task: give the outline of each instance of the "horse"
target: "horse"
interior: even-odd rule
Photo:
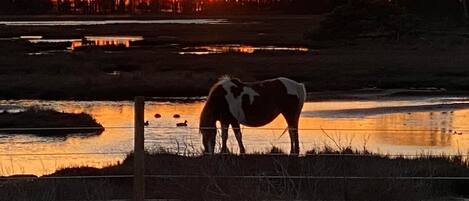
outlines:
[[[241,154],[245,154],[245,148],[242,141],[242,135],[239,124],[251,127],[261,127],[271,122],[281,114],[287,122],[291,145],[291,154],[299,154],[299,145],[298,126],[301,111],[306,98],[306,90],[304,85],[290,79],[282,77],[266,80],[254,82],[243,82],[236,78],[232,78],[228,76],[224,76],[215,84],[211,88],[206,102],[201,112],[199,130],[202,135],[202,140],[204,148],[204,152],[210,154],[214,153],[217,129],[216,122],[219,121],[221,125],[222,146],[221,151],[223,153],[229,152],[227,147],[228,129],[230,124],[237,140]]]

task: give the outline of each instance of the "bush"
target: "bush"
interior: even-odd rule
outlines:
[[[407,11],[405,7],[398,5],[397,3],[386,0],[356,0],[338,7],[325,18],[321,23],[320,29],[307,34],[307,38],[314,40],[348,39],[366,36],[366,37],[383,36],[398,39],[403,35],[414,34],[416,33],[419,23],[419,18]]]

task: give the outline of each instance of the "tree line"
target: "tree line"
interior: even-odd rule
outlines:
[[[129,1],[121,0],[94,0],[90,1],[86,0],[2,0],[0,3],[0,14],[45,14],[49,13],[68,14],[108,14],[131,13],[139,14],[144,13],[159,13],[168,12],[173,13],[192,14],[196,13],[203,14],[241,14],[271,12],[307,14],[319,14],[331,11],[335,5],[346,0],[133,0]]]
[[[129,0],[58,0],[0,0],[0,14],[46,14],[50,13],[65,14],[110,14],[129,13],[133,14],[170,12],[171,13],[194,14],[253,14],[266,13],[309,14],[321,14],[330,12],[336,8],[344,5],[359,2],[363,0]],[[437,17],[461,17],[461,5],[465,4],[467,0],[365,0],[370,2],[377,1],[386,1],[394,4],[398,4],[403,7],[421,15]]]

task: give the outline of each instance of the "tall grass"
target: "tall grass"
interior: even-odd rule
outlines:
[[[291,156],[274,146],[269,152],[244,155],[227,154],[221,155],[199,155],[192,153],[185,155],[179,155],[164,149],[158,149],[146,153],[145,162],[146,175],[158,175],[162,177],[146,177],[146,194],[148,198],[155,198],[193,200],[219,199],[224,200],[291,200],[295,199],[308,200],[401,200],[442,199],[451,196],[469,196],[466,190],[469,180],[438,180],[396,179],[402,177],[454,177],[469,176],[469,163],[463,156],[435,156],[423,155],[415,158],[395,157],[371,153],[365,150],[353,150],[349,148],[338,150],[327,147],[310,150],[303,156]],[[0,182],[0,194],[14,198],[18,193],[29,198],[53,195],[55,200],[66,199],[93,199],[130,198],[132,190],[132,178],[127,178],[106,179],[71,179],[4,181]],[[86,167],[68,168],[60,170],[49,176],[113,175],[131,175],[133,171],[133,155],[131,152],[122,163],[100,169]],[[255,178],[250,176],[279,176],[278,178],[262,177]],[[178,175],[188,175],[191,177],[171,177]],[[353,179],[347,177],[361,177],[369,179]],[[319,179],[321,177],[337,177],[339,178]],[[378,179],[383,177],[397,178],[395,179]],[[244,178],[239,176],[249,176]]]

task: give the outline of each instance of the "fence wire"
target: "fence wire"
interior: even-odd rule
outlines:
[[[297,128],[299,129],[284,127],[283,128],[277,127],[242,127],[239,129],[246,130],[256,130],[279,131],[289,130],[308,131],[364,131],[387,132],[441,132],[441,129],[384,129],[352,128]],[[71,130],[99,130],[104,128],[100,127],[33,127],[29,128],[0,128],[0,132],[17,131],[44,131]],[[214,127],[189,127],[167,126],[145,126],[146,129],[181,129],[192,130],[215,129],[219,130],[224,129],[228,128]],[[133,126],[108,126],[103,129],[132,129],[136,128]],[[469,132],[469,129],[466,128],[462,129],[453,129],[453,131],[464,132]]]
[[[436,157],[440,156],[451,157],[469,157],[469,154],[428,154],[422,153],[424,154],[297,154],[297,156],[332,156],[355,157],[375,157],[379,156],[388,157]],[[354,131],[373,132],[371,131],[380,132],[439,132],[442,130],[414,129],[367,129],[345,128],[299,128],[298,131]],[[29,156],[57,156],[80,155],[120,155],[129,154],[130,152],[117,151],[115,152],[82,152],[60,153],[14,153],[10,154],[0,153],[0,157]],[[0,128],[0,132],[17,131],[42,131],[73,130],[96,130],[103,129],[100,127],[37,127],[35,128]],[[166,126],[146,126],[145,129],[185,129],[189,130],[214,129],[221,130],[221,127],[188,127]],[[240,130],[253,130],[276,131],[285,131],[289,128],[281,128],[275,127],[271,128],[265,127],[241,127]],[[134,126],[108,126],[104,129],[134,129]],[[262,155],[274,156],[287,155],[285,154],[267,153]],[[454,129],[460,132],[469,131],[469,129]],[[26,142],[22,142],[8,141],[8,143],[28,143]],[[325,133],[317,133],[321,135]],[[449,132],[448,135],[452,135]]]
[[[0,154],[0,158],[2,156],[6,157],[23,156],[61,156],[80,155],[122,155],[129,154],[129,152],[73,152],[71,153],[20,153],[4,154]]]
[[[353,154],[331,153],[311,153],[297,154],[275,153],[251,153],[243,154],[225,153],[211,154],[196,153],[189,155],[186,155],[191,157],[204,156],[208,157],[221,156],[260,156],[258,155],[267,156],[278,156],[301,157],[338,157],[336,156],[345,157],[354,157],[358,158],[363,157],[389,157],[393,158],[406,157],[421,157],[425,158],[442,157],[469,157],[469,153],[467,154],[424,154],[426,153],[418,154],[373,154],[375,153],[367,154]],[[133,153],[130,151],[128,152],[86,152],[64,153],[20,153],[4,154],[0,154],[0,157],[33,156],[63,156],[86,155],[127,155]],[[179,154],[182,156],[187,156],[183,154]],[[178,155],[177,152],[173,154]]]
[[[175,179],[204,179],[208,178],[223,179],[299,179],[322,180],[339,180],[343,179],[358,180],[469,180],[468,176],[444,176],[440,177],[436,176],[420,177],[390,176],[378,177],[356,176],[286,176],[264,175],[239,176],[233,175],[229,176],[217,175],[145,175],[146,178]],[[436,157],[440,156],[447,157],[469,157],[469,154],[441,154],[437,155],[415,154],[342,154],[338,153],[324,154],[307,154],[292,155],[295,156],[339,157]],[[133,178],[135,175],[101,175],[97,176],[53,176],[31,177],[26,176],[16,177],[0,177],[0,181],[5,180],[45,180],[68,179],[106,179],[129,178]],[[348,128],[299,128],[298,131],[335,131],[392,132],[439,132],[442,130],[426,129],[370,129]],[[82,155],[123,155],[131,153],[117,151],[115,152],[82,152],[60,153],[24,153],[0,154],[0,157],[39,156],[59,156]],[[99,130],[103,127],[39,127],[37,128],[0,128],[0,132],[17,131],[47,131],[70,130]],[[221,130],[223,128],[217,127],[187,127],[165,126],[146,126],[145,129],[183,129],[190,130],[213,129]],[[256,130],[279,131],[284,131],[288,129],[287,127],[283,128],[273,128],[263,127],[259,128],[249,127],[242,127],[241,130]],[[103,129],[134,129],[134,126],[108,126]],[[269,156],[293,156],[287,154],[279,153],[268,153],[261,155]],[[468,132],[469,129],[454,129],[460,132]],[[247,156],[256,154],[240,154],[237,156]],[[216,154],[220,156],[225,154]]]
[[[407,176],[365,176],[297,176],[271,175],[145,175],[144,178],[172,179],[278,179],[296,179],[319,180],[341,180],[345,179],[354,180],[469,180],[469,176]],[[10,177],[0,177],[0,181],[11,180],[60,180],[83,179],[107,179],[130,178],[134,178],[134,175],[101,175],[97,176],[50,176],[36,177],[32,176]]]

